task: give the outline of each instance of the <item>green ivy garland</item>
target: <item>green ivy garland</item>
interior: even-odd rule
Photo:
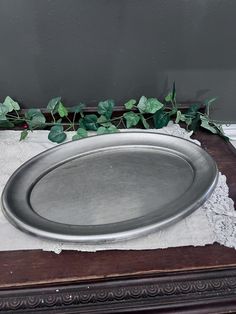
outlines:
[[[124,104],[126,112],[119,116],[113,116],[113,110],[115,106],[115,102],[109,99],[98,103],[97,110],[97,114],[85,114],[85,105],[81,103],[72,107],[66,107],[63,103],[61,97],[56,97],[48,102],[47,109],[50,113],[51,119],[47,122],[45,116],[40,109],[30,109],[21,114],[20,104],[7,95],[4,102],[0,104],[0,127],[5,128],[12,128],[19,126],[23,128],[21,133],[20,140],[24,140],[28,135],[29,131],[50,127],[48,138],[51,142],[61,143],[65,140],[67,136],[65,132],[71,130],[75,132],[71,140],[77,140],[88,136],[88,131],[95,131],[99,134],[113,133],[118,131],[120,126],[126,128],[136,127],[140,122],[145,129],[149,129],[151,124],[157,129],[166,126],[171,119],[177,123],[182,122],[186,124],[187,129],[195,131],[200,127],[206,129],[214,134],[218,134],[226,139],[221,126],[210,119],[209,114],[209,109],[215,98],[208,100],[204,103],[206,107],[205,113],[200,112],[200,104],[192,104],[186,111],[181,111],[180,107],[176,100],[175,84],[172,91],[165,97],[163,103],[156,98],[147,98],[143,95],[138,101],[131,99]]]

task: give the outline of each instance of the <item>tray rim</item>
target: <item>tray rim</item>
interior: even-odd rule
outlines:
[[[33,157],[24,163],[12,174],[4,188],[1,197],[2,211],[8,220],[19,229],[25,232],[48,239],[67,241],[71,242],[96,243],[109,243],[132,238],[152,232],[163,227],[160,223],[157,227],[157,222],[127,231],[123,231],[114,233],[90,236],[86,235],[71,235],[48,232],[31,226],[14,215],[6,205],[6,197],[7,191],[11,185],[11,183],[20,172],[34,161],[40,158],[58,150],[62,150],[64,145],[68,145],[76,142],[67,142],[48,149]],[[208,191],[200,197],[193,208],[187,208],[178,215],[172,217],[171,221],[163,223],[165,227],[186,217],[203,204],[206,199],[211,195],[218,181],[219,172],[216,164],[213,158],[204,150],[198,145],[190,140],[178,136],[146,131],[130,131],[111,134],[101,135],[100,136],[94,135],[88,137],[80,140],[80,143],[87,141],[90,139],[101,137],[108,137],[124,135],[128,133],[137,135],[140,134],[147,136],[150,134],[163,138],[175,139],[176,138],[182,142],[194,147],[195,146],[197,150],[201,150],[205,155],[210,160],[215,171],[215,175],[214,179],[209,187]],[[64,164],[66,159],[55,165],[54,165],[53,169],[57,168],[60,164]],[[82,154],[77,154],[73,157],[69,158],[69,160],[75,159]],[[50,221],[54,224],[59,225],[67,225],[57,222]],[[34,213],[46,221],[47,219],[34,212]],[[111,149],[114,147],[110,146],[108,147]],[[80,227],[79,225],[75,225],[75,227]],[[135,147],[134,144],[129,146]],[[106,148],[101,149],[106,151]],[[45,174],[43,172],[42,178]]]

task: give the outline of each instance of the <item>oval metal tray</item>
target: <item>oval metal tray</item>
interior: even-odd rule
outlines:
[[[94,243],[115,241],[138,236],[166,226],[187,216],[200,206],[211,194],[217,182],[218,172],[215,162],[204,150],[192,142],[177,137],[147,132],[126,132],[92,137],[59,145],[36,156],[21,166],[11,177],[6,185],[2,195],[2,204],[3,212],[12,224],[29,233],[48,238],[66,241],[94,242]]]

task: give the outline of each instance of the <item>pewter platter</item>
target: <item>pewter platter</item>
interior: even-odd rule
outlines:
[[[217,182],[218,174],[216,165],[212,158],[202,149],[194,143],[177,137],[147,132],[126,132],[92,137],[60,145],[41,153],[24,164],[10,178],[2,194],[2,204],[3,212],[12,224],[26,232],[40,236],[58,240],[89,243],[96,243],[116,241],[139,236],[167,226],[184,218],[200,206],[211,194]]]

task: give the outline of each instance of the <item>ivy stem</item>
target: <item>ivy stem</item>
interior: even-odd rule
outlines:
[[[111,122],[116,121],[122,119],[122,116],[120,116],[106,121],[107,122]]]
[[[73,123],[69,117],[67,115],[66,117],[67,119],[70,123],[72,126]]]
[[[76,131],[75,128],[75,124],[76,112],[74,112],[73,117],[72,124],[73,122],[73,130]]]
[[[25,118],[21,118],[18,114],[18,116],[13,115],[8,113],[6,116],[8,118],[14,119],[15,120],[26,121],[26,119]]]
[[[73,126],[71,124],[65,131],[65,132],[70,130]]]
[[[122,119],[123,119],[123,115],[106,121],[107,122],[111,122],[116,121]],[[140,116],[143,114],[141,113],[136,113],[136,115]]]
[[[14,109],[15,114],[16,112],[17,118],[20,118],[19,113],[15,110]]]
[[[56,121],[55,117],[53,113],[53,111],[50,112],[53,119],[54,125],[56,122]]]
[[[118,128],[122,122],[122,118],[121,118],[116,127]]]
[[[121,118],[121,121],[124,128],[126,128],[123,118]]]

